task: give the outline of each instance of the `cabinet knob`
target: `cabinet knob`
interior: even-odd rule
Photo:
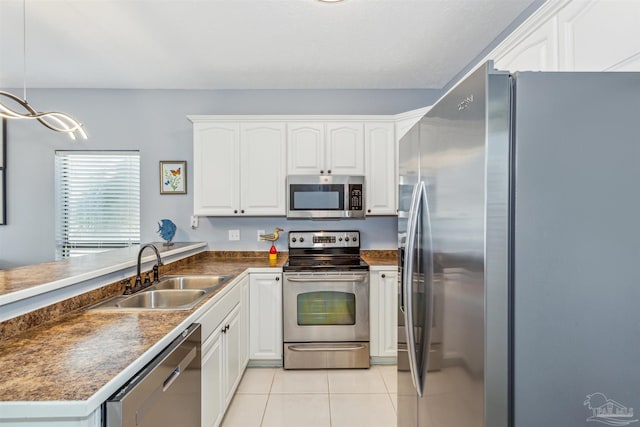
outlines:
[[[225,327],[225,331],[228,331],[230,327],[230,326],[228,323]]]
[[[234,210],[234,214],[237,214],[239,212],[236,210]]]
[[[381,277],[384,278],[387,276],[385,274],[381,274]]]
[[[371,209],[368,209],[367,212],[370,213],[371,213]]]
[[[243,214],[246,212],[243,210],[241,210],[241,213]]]
[[[276,277],[275,280],[278,281],[280,280],[280,277]]]
[[[331,174],[331,170],[328,170],[328,174]]]
[[[324,170],[321,170],[320,173],[323,174],[324,172]]]
[[[221,330],[221,333],[226,333],[226,329],[224,326]]]

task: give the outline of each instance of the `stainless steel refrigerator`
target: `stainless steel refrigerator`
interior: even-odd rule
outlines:
[[[398,427],[515,427],[619,425],[640,424],[640,172],[640,73],[560,73],[526,72],[511,74],[494,70],[491,62],[484,64],[441,99],[400,141],[399,186],[399,263],[400,273],[398,324]]]

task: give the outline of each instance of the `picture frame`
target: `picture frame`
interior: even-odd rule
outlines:
[[[6,119],[0,119],[0,225],[7,225],[6,218]]]
[[[186,161],[167,161],[160,161],[160,194],[187,194],[187,165]]]

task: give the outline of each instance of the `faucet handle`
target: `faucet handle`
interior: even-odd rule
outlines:
[[[145,276],[144,282],[143,285],[145,287],[150,285],[151,283],[150,277],[150,273],[148,271]]]
[[[120,283],[125,285],[124,293],[122,294],[126,295],[129,295],[133,293],[133,291],[130,280],[128,279],[123,279]]]
[[[155,264],[152,268],[153,272],[153,281],[154,283],[159,281],[159,265],[163,265],[161,261],[159,264]]]

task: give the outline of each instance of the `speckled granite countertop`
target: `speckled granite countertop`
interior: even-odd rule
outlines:
[[[397,266],[397,250],[361,250],[361,258],[368,264],[373,268],[378,267],[388,267]]]
[[[128,373],[126,369],[145,354],[149,360],[155,355],[147,352],[161,342],[169,342],[200,315],[199,309],[223,290],[224,288],[210,295],[191,310],[177,311],[147,311],[143,312],[121,311],[115,312],[87,311],[64,317],[56,321],[0,342],[0,398],[3,403],[13,401],[86,401],[108,385],[117,390],[122,384],[113,384],[114,379],[124,373],[131,377],[135,372]],[[206,258],[174,270],[169,274],[231,274],[236,276],[251,268],[281,268],[287,257],[281,256],[276,264],[270,264],[267,258],[226,258],[218,259]]]
[[[7,270],[0,270],[0,305],[12,302],[35,295],[48,292],[83,281],[136,265],[137,257],[140,246],[134,245],[128,248],[116,249],[101,253],[87,255],[79,257],[74,257],[64,260],[25,266]],[[153,242],[163,258],[177,253],[206,247],[206,242],[193,243],[189,242],[176,243],[170,247],[163,246],[161,242]],[[144,252],[143,261],[155,260],[153,252],[149,250]]]
[[[201,315],[201,308],[222,292],[224,288],[210,295],[191,310],[177,311],[86,311],[68,316],[0,342],[0,406],[1,412],[7,409],[12,402],[33,404],[37,402],[64,403],[84,403],[83,411],[93,411],[103,400],[122,386],[126,380],[138,371],[137,365],[142,360],[147,363],[185,328]],[[230,251],[221,257],[206,257],[173,270],[168,274],[230,274],[236,276],[243,274],[248,269],[259,269],[281,268],[287,257],[281,255],[276,263],[269,263],[267,257],[253,258],[237,257]],[[363,259],[372,266],[392,266],[396,264],[395,251],[363,251]]]

